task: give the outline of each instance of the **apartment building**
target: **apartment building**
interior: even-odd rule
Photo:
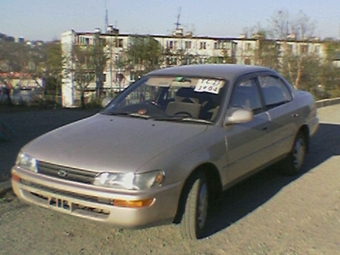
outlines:
[[[253,65],[262,63],[256,63],[255,49],[258,49],[260,41],[264,39],[259,36],[253,36],[251,39],[246,36],[234,37],[195,36],[190,32],[185,32],[180,28],[175,30],[172,35],[137,35],[139,36],[150,36],[159,42],[164,51],[161,67],[180,65],[214,63],[227,63],[246,64]],[[121,90],[130,84],[137,78],[136,73],[130,68],[125,68],[119,65],[120,59],[124,56],[124,52],[131,44],[133,39],[136,35],[132,34],[121,34],[118,29],[109,26],[106,33],[103,33],[98,29],[88,32],[77,32],[72,30],[62,33],[61,40],[62,48],[64,56],[70,56],[72,49],[72,45],[93,45],[98,37],[106,42],[106,47],[109,57],[104,73],[104,80],[103,89],[104,93]],[[277,40],[273,41],[277,46],[279,51],[283,54],[284,50],[288,50],[294,54],[300,54],[313,52],[322,58],[325,57],[325,50],[322,42],[316,39],[312,40],[298,41],[293,37],[286,40]],[[62,103],[64,107],[74,107],[77,105],[76,100],[80,97],[72,76],[72,63],[67,63],[63,66],[69,75],[64,76],[62,87]],[[94,81],[88,88],[85,96],[89,97],[96,88],[96,82]]]

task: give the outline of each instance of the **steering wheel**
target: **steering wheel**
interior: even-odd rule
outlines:
[[[173,115],[177,116],[190,117],[192,117],[191,113],[184,111],[179,111],[181,112],[177,112]]]
[[[145,103],[150,104],[158,108],[162,109],[164,108],[155,101],[153,100],[148,100],[146,101],[145,102]]]

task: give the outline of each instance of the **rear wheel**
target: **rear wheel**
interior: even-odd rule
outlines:
[[[198,174],[193,177],[189,184],[188,189],[188,193],[185,205],[185,207],[180,226],[181,233],[184,238],[195,239],[202,237],[206,224],[208,213],[208,198],[209,194],[208,187],[205,174],[203,172],[199,172]]]
[[[281,168],[285,174],[291,175],[295,175],[299,173],[301,169],[304,162],[305,157],[307,149],[307,144],[305,135],[301,132],[299,132],[295,139],[293,147],[291,151],[287,157],[284,161]]]

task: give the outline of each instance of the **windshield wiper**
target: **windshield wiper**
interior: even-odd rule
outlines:
[[[211,121],[206,120],[202,119],[198,119],[185,117],[181,119],[181,121],[188,122],[202,123],[207,124],[213,124],[213,122]]]
[[[136,117],[145,119],[149,119],[151,117],[149,115],[134,113],[129,113],[128,116],[132,117]]]
[[[136,113],[122,112],[112,112],[110,113],[105,113],[106,115],[115,116],[121,116],[134,117],[138,118],[149,119],[150,117],[149,115],[145,115]]]
[[[103,114],[113,116],[125,116],[130,114],[127,112],[109,112],[107,113],[101,113]]]
[[[156,117],[158,118],[153,118],[153,120],[158,121],[180,121],[184,118],[182,117]]]
[[[176,117],[159,118],[153,118],[153,120],[158,121],[163,121],[186,122],[190,122],[206,124],[213,124],[213,122],[207,120],[191,118],[187,117],[180,117],[174,116]]]

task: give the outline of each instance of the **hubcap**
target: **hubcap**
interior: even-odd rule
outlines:
[[[206,183],[203,183],[199,191],[198,197],[197,220],[198,227],[201,229],[204,227],[207,216],[208,206],[208,192]]]
[[[301,138],[300,138],[296,141],[293,153],[294,162],[294,166],[297,170],[298,169],[302,166],[304,160],[305,152],[305,144],[303,139]]]

